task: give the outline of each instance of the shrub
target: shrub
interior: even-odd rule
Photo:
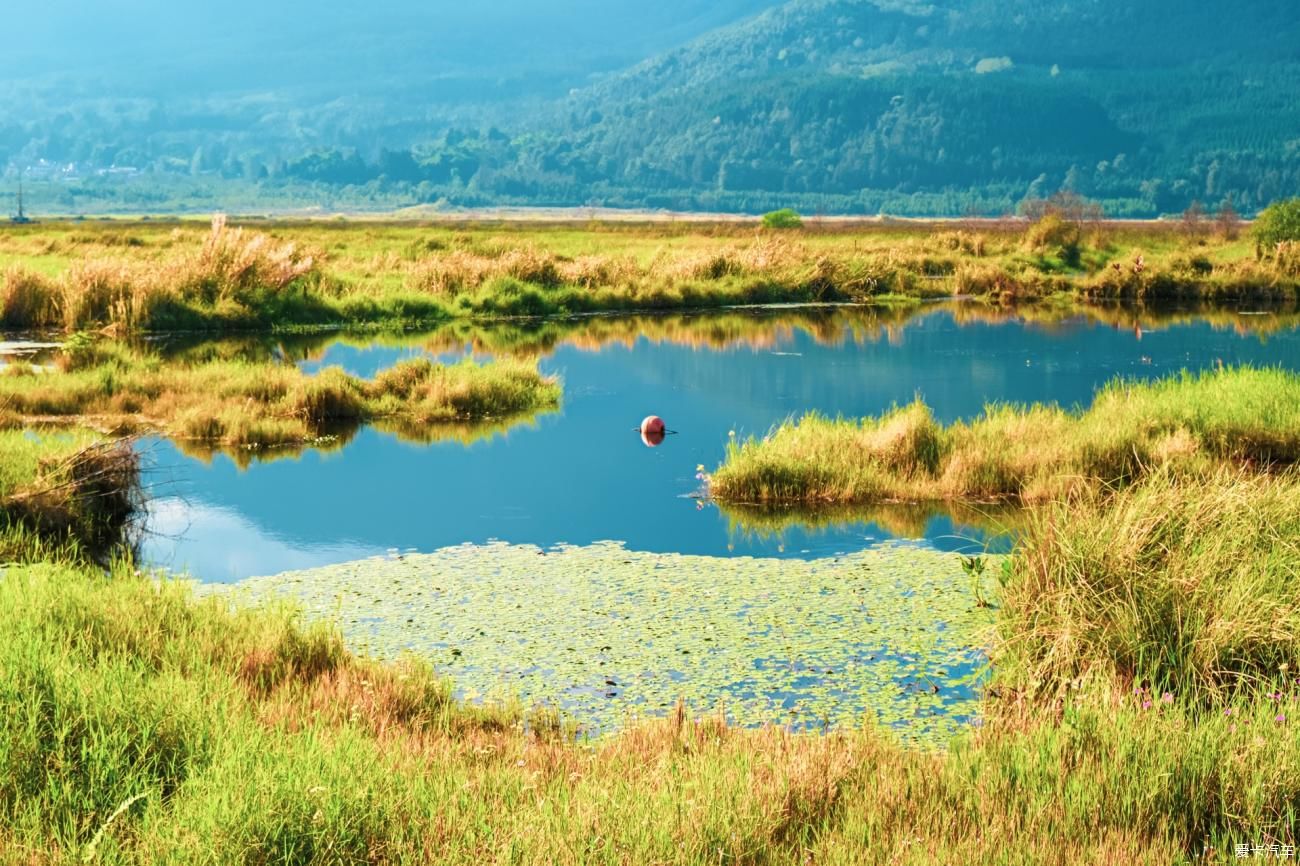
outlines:
[[[1254,229],[1254,234],[1257,242],[1268,248],[1287,241],[1300,241],[1300,197],[1283,201],[1275,202],[1259,214]]]
[[[769,229],[790,229],[801,228],[803,224],[801,216],[794,209],[786,208],[766,213],[762,218],[763,227]]]
[[[1056,213],[1048,213],[1030,226],[1025,235],[1025,245],[1030,251],[1055,255],[1068,264],[1077,265],[1081,254],[1082,232],[1080,225]]]

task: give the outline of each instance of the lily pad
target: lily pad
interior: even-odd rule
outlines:
[[[583,547],[561,546],[548,550],[500,543],[373,559],[249,580],[233,587],[205,586],[207,593],[232,592],[251,601],[284,596],[296,600],[310,617],[336,619],[351,647],[381,657],[418,653],[455,681],[460,695],[516,696],[526,703],[559,706],[591,733],[606,732],[633,718],[664,714],[681,698],[697,713],[720,708],[736,724],[776,723],[803,730],[875,723],[895,729],[904,739],[940,743],[975,715],[991,611],[979,606],[957,556],[900,544],[822,560],[723,558],[635,552],[611,541]]]

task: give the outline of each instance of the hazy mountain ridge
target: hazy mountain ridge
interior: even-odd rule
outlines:
[[[214,93],[334,89],[339,92],[368,91],[412,80],[419,82],[451,73],[486,79],[527,74],[546,79],[614,70],[771,5],[778,0],[721,0],[708,4],[679,0],[643,4],[625,0],[553,0],[545,5],[518,0],[500,0],[488,5],[435,0],[371,0],[365,4],[344,0],[227,0],[220,4],[177,4],[159,0],[126,0],[89,4],[76,0],[47,0],[5,11],[6,30],[13,36],[0,56],[0,76],[7,80],[71,79],[93,88],[110,83],[114,95],[145,97],[177,94],[176,82],[158,77],[180,75],[191,99]]]
[[[654,8],[567,0],[545,15],[518,3],[487,13],[385,0],[367,23],[365,11],[338,2],[306,21],[283,47],[217,87],[195,88],[178,72],[178,95],[133,96],[129,86],[96,90],[74,76],[8,80],[0,99],[14,107],[0,121],[0,161],[16,168],[40,158],[133,170],[159,183],[188,177],[217,199],[234,183],[245,197],[383,206],[442,201],[453,204],[595,204],[753,211],[789,203],[812,211],[1001,212],[1024,198],[1068,187],[1103,200],[1112,214],[1150,215],[1232,195],[1245,211],[1300,188],[1300,9],[1272,0],[1183,4],[1162,0],[1136,5],[1107,0],[943,0],[925,4],[908,0],[737,0],[704,8],[677,0]],[[227,16],[247,5],[257,46],[271,43],[290,25],[286,7],[235,0]],[[190,76],[210,67],[239,34],[238,22],[225,21],[196,44]],[[115,194],[107,182],[82,179],[57,191],[67,206]],[[616,72],[617,61],[673,35],[685,42]],[[175,50],[142,64],[184,66]],[[406,12],[389,20],[377,13],[390,6]],[[160,0],[130,0],[154,9]]]

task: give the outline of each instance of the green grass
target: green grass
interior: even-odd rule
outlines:
[[[944,297],[963,292],[998,301],[1042,298],[1063,293],[1084,301],[1108,299],[1221,299],[1295,302],[1300,274],[1287,256],[1253,255],[1250,240],[1188,239],[1171,226],[1102,225],[1081,233],[1078,254],[1062,257],[1044,245],[1033,227],[935,225],[812,227],[772,233],[741,224],[567,225],[259,222],[239,229],[220,222],[208,232],[198,222],[44,225],[0,231],[0,327],[19,328],[224,331],[311,327],[428,325],[453,320],[619,311],[704,309],[733,305]]]
[[[1300,505],[1294,473],[1272,478],[1224,468],[1214,473],[1184,476],[1163,470],[1121,496],[1099,490],[1069,504],[1057,503],[1035,512],[1004,601],[1002,628],[1007,641],[1002,676],[1057,696],[1087,677],[1148,686],[1156,692],[1170,691],[1202,705],[1241,691],[1268,691],[1275,684],[1289,695],[1300,671],[1300,615]]]
[[[1294,679],[1238,677],[1238,688],[1221,689],[1218,668],[1178,662],[1198,658],[1198,640],[1128,667],[1120,646],[1056,640],[1062,626],[1087,623],[1099,606],[1073,587],[1088,579],[1122,581],[1131,558],[1151,563],[1142,574],[1159,581],[1134,604],[1158,613],[1161,596],[1190,578],[1207,581],[1206,590],[1240,587],[1262,606],[1263,614],[1233,621],[1256,637],[1280,621],[1267,603],[1292,597],[1300,560],[1295,547],[1215,536],[1239,562],[1222,578],[1223,557],[1165,550],[1170,531],[1241,531],[1253,519],[1282,519],[1270,539],[1288,538],[1300,497],[1295,478],[1259,480],[1214,475],[1184,489],[1161,477],[1114,495],[1113,510],[1051,512],[1030,533],[1007,585],[995,696],[987,701],[984,723],[938,754],[905,749],[877,730],[791,736],[776,729],[743,731],[678,713],[590,744],[571,742],[554,718],[528,718],[517,709],[465,708],[450,699],[449,687],[416,662],[382,666],[350,655],[330,628],[300,624],[285,608],[233,609],[214,601],[195,602],[184,584],[156,583],[120,567],[110,578],[65,566],[8,567],[0,585],[0,858],[10,862],[200,863],[479,862],[574,863],[965,863],[1190,862],[1210,845],[1212,862],[1227,862],[1236,843],[1294,844],[1300,805],[1293,780],[1300,767]],[[1245,641],[1236,655],[1267,668],[1297,660],[1293,638],[1276,647]],[[1165,642],[1167,617],[1147,616],[1100,627],[1147,642]],[[1025,603],[1047,584],[1050,622],[1030,615]],[[1205,502],[1164,516],[1145,510],[1195,498],[1208,489]],[[1230,503],[1242,515],[1208,526],[1203,514]],[[1173,670],[1187,678],[1166,700],[1159,684]],[[1090,537],[1126,538],[1122,556]],[[1065,532],[1080,546],[1055,565]],[[1123,608],[1113,593],[1098,592],[1100,607]],[[1146,692],[1132,693],[1133,679],[1152,681]],[[1078,602],[1054,604],[1061,592],[1079,595]],[[1052,685],[1031,693],[1026,676]]]
[[[5,457],[0,463],[0,500],[30,485],[36,480],[42,462],[58,461],[95,442],[98,437],[87,431],[75,430],[53,435],[42,435],[18,429],[0,430],[0,453]]]
[[[1199,468],[1222,461],[1263,466],[1300,460],[1300,376],[1277,369],[1233,368],[1179,376],[1148,383],[1115,381],[1100,390],[1088,410],[1069,411],[1049,406],[991,405],[973,421],[942,427],[920,401],[873,419],[833,420],[814,414],[781,425],[764,438],[730,443],[725,460],[709,478],[710,491],[719,501],[745,503],[838,503],[917,502],[950,500],[1044,502],[1101,484],[1126,484],[1156,467]]]
[[[138,457],[129,444],[104,440],[90,431],[74,429],[63,432],[0,430],[0,532],[0,560],[23,561],[54,560],[84,560],[87,556],[103,555],[121,542],[124,528],[139,506]]]

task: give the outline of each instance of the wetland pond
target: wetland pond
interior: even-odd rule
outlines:
[[[731,436],[761,435],[783,419],[810,411],[849,416],[876,414],[921,395],[942,422],[975,417],[987,402],[1088,404],[1096,388],[1116,376],[1151,378],[1217,365],[1243,363],[1300,368],[1300,331],[1293,313],[1153,313],[1119,309],[1066,313],[998,311],[974,304],[946,303],[900,309],[810,308],[452,326],[426,335],[269,338],[206,345],[164,340],[165,353],[237,353],[316,370],[333,364],[367,378],[407,357],[529,356],[564,383],[562,408],[505,428],[465,429],[430,443],[368,427],[298,453],[193,454],[165,440],[144,441],[152,497],[141,549],[147,563],[197,578],[203,591],[255,598],[284,595],[339,623],[352,646],[384,657],[412,651],[452,677],[462,697],[508,695],[561,707],[589,731],[609,731],[631,716],[662,714],[680,696],[697,712],[720,706],[736,721],[820,729],[872,719],[908,737],[935,743],[975,716],[992,612],[979,607],[957,553],[985,552],[992,565],[982,578],[994,586],[1015,514],[894,507],[824,513],[720,508],[702,497],[697,467],[716,468]],[[660,414],[674,432],[658,447],[647,447],[634,428],[648,414]]]

